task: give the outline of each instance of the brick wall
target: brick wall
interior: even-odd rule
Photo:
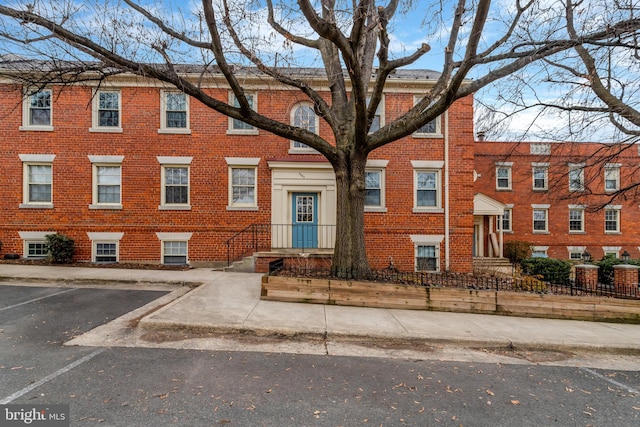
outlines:
[[[91,243],[86,232],[123,232],[124,236],[119,244],[119,261],[160,262],[162,245],[156,236],[158,232],[193,232],[188,244],[188,259],[193,263],[227,261],[225,240],[252,223],[271,223],[271,183],[267,159],[323,159],[319,156],[289,154],[290,141],[260,130],[256,135],[227,135],[228,119],[195,100],[190,100],[190,134],[162,134],[157,131],[160,125],[160,88],[139,80],[124,81],[116,86],[121,91],[122,109],[122,133],[88,132],[92,125],[92,88],[83,86],[53,87],[52,131],[19,130],[22,123],[21,86],[1,85],[0,122],[1,139],[0,160],[0,240],[4,244],[3,253],[24,253],[19,231],[54,231],[66,234],[76,240],[78,260],[91,260]],[[367,248],[372,265],[377,268],[385,267],[391,258],[402,269],[413,269],[414,246],[409,236],[413,234],[444,235],[444,213],[413,213],[414,176],[410,160],[444,160],[444,138],[422,139],[407,137],[371,153],[370,158],[389,160],[386,170],[386,213],[365,213]],[[448,113],[449,137],[451,270],[468,272],[471,268],[471,249],[473,194],[472,178],[473,146],[472,98],[468,97],[454,104]],[[53,209],[19,208],[23,201],[23,164],[19,154],[53,154]],[[92,209],[92,164],[87,156],[123,156],[121,178],[122,210]],[[156,156],[193,157],[190,166],[190,210],[159,210],[161,195],[161,166]],[[228,210],[228,166],[224,157],[260,157],[257,169],[257,210]],[[301,99],[301,95],[292,91],[269,90],[258,92],[258,110],[288,123],[292,106]],[[388,123],[413,104],[414,94],[390,93],[385,96],[385,115]],[[228,99],[228,90],[212,88],[211,95],[219,99]],[[319,133],[331,140],[329,127],[321,121]],[[441,269],[444,269],[444,242],[441,251]]]
[[[637,168],[639,158],[637,148],[632,145],[585,143],[550,143],[548,154],[531,154],[531,143],[516,143],[479,141],[474,144],[475,154],[475,169],[479,176],[474,186],[475,190],[503,203],[513,205],[512,218],[512,232],[505,233],[505,240],[520,240],[532,242],[535,246],[548,247],[547,253],[550,258],[569,259],[569,247],[583,247],[598,261],[608,251],[619,248],[619,254],[626,250],[634,258],[640,258],[640,232],[639,197],[635,189],[622,194],[604,191],[604,164],[620,166],[620,188],[633,187],[640,179],[640,173]],[[496,189],[496,162],[512,163],[512,187],[509,191]],[[548,190],[533,190],[532,163],[548,163]],[[533,206],[537,205],[550,205],[548,212],[548,231],[540,233],[533,230]],[[569,167],[575,164],[584,164],[584,191],[569,191]],[[569,208],[577,206],[584,206],[584,230],[580,232],[569,231]],[[620,213],[620,232],[605,232],[605,207],[616,207]]]

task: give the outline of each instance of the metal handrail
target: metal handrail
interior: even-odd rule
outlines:
[[[227,249],[227,265],[239,260],[251,253],[280,249],[297,250],[302,253],[307,252],[311,249],[333,249],[335,244],[336,225],[323,225],[298,223],[300,224],[252,224],[235,234],[225,242]]]

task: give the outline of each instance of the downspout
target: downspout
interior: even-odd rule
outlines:
[[[450,217],[449,194],[449,137],[448,116],[448,112],[445,112],[444,117],[444,173],[445,179],[444,184],[445,202],[444,200],[445,216],[445,271],[450,271]]]

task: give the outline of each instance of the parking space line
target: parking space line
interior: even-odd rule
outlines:
[[[583,367],[581,369],[596,377],[606,381],[618,387],[623,389],[629,393],[640,394],[640,391],[634,388],[612,379],[605,376],[591,369]]]
[[[98,355],[107,349],[101,348],[62,368],[36,382],[24,388],[1,400],[0,399],[0,404],[7,404],[29,392],[42,385],[48,382],[65,373]]]
[[[51,294],[37,298],[33,299],[9,306],[1,308],[0,307],[0,311],[2,311],[10,309],[35,302],[44,299],[51,297],[69,292],[76,290],[77,289],[74,288],[70,289],[66,289],[62,291]]]

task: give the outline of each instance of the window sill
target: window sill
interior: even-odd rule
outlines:
[[[428,208],[430,207],[416,207],[414,208],[413,209],[413,213],[444,213],[444,211],[442,208],[434,207]]]
[[[532,191],[537,192],[544,192],[548,191],[548,188],[533,188]]]
[[[89,132],[94,133],[123,133],[123,129],[120,127],[91,127],[90,129],[89,127]]]
[[[388,208],[384,207],[366,206],[364,208],[364,212],[371,212],[386,213]]]
[[[256,129],[237,130],[235,129],[228,129],[226,132],[227,135],[247,135],[252,136],[259,135],[259,131]]]
[[[584,231],[571,231],[570,229],[569,234],[572,235],[585,235],[588,234]]]
[[[191,205],[160,205],[159,207],[158,205],[158,210],[165,211],[186,211],[191,210]]]
[[[622,235],[622,232],[618,231],[605,231],[605,235]]]
[[[432,139],[443,138],[443,134],[441,133],[425,134],[427,133],[416,133],[412,134],[412,137],[418,139]]]
[[[501,192],[507,192],[507,191],[511,192],[512,190],[512,188],[496,188],[496,191]]]
[[[288,154],[320,154],[317,150],[309,148],[290,148],[288,152]]]
[[[532,234],[543,235],[548,235],[551,233],[548,231],[538,231],[534,230],[533,232],[532,230]]]
[[[46,132],[50,132],[54,131],[54,127],[52,126],[20,126],[19,129],[21,131],[35,131]]]
[[[227,206],[226,209],[228,211],[258,211],[260,207],[256,206]]]
[[[122,210],[123,206],[120,204],[107,205],[105,204],[90,204],[89,207],[90,210]]]
[[[191,134],[191,130],[190,129],[180,128],[160,128],[162,129],[158,129],[158,134]]]
[[[51,203],[35,204],[31,203],[27,203],[25,204],[20,204],[19,207],[21,209],[53,209],[54,205]]]

